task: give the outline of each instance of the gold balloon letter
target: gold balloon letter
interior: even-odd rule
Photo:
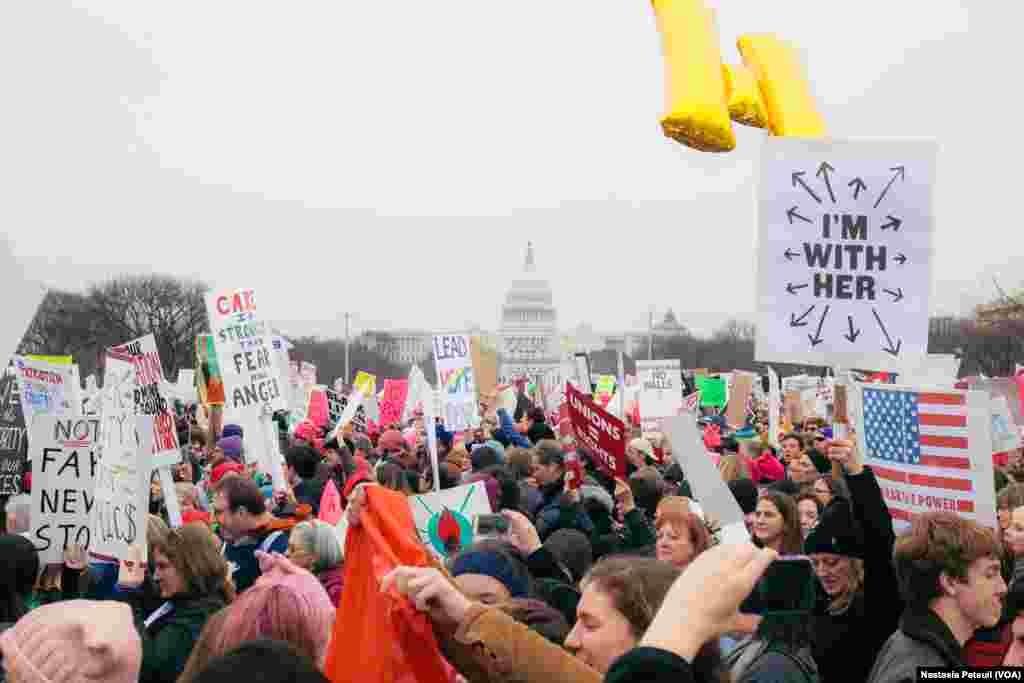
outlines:
[[[757,80],[767,115],[769,131],[774,135],[781,136],[820,138],[826,135],[825,122],[818,109],[798,54],[792,45],[771,34],[750,34],[739,37],[737,45],[746,66],[750,69]]]
[[[652,0],[665,55],[668,110],[661,122],[665,134],[683,144],[698,150],[720,152],[735,149],[736,142],[729,115],[717,32],[715,28],[712,13],[701,0]]]
[[[767,128],[767,121],[764,107],[757,82],[751,71],[742,65],[722,64],[725,81],[729,114],[732,120],[738,123],[759,128]]]

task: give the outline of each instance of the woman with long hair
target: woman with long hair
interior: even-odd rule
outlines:
[[[753,541],[756,546],[770,548],[782,555],[798,554],[802,551],[803,540],[796,503],[790,495],[769,489],[761,492],[758,499],[753,527]]]
[[[220,545],[208,527],[200,523],[191,523],[169,531],[165,538],[157,540],[152,546],[153,578],[164,604],[149,614],[143,614],[141,606],[141,595],[135,595],[130,589],[138,589],[145,579],[146,565],[140,549],[131,562],[122,561],[119,582],[122,591],[117,595],[134,605],[143,647],[142,670],[139,679],[140,683],[173,683],[181,672],[206,621],[235,598],[235,589],[230,577],[230,569],[220,551]]]

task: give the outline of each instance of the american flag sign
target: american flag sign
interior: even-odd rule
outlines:
[[[994,513],[994,490],[990,458],[991,439],[985,425],[977,424],[988,420],[987,414],[973,415],[968,403],[968,392],[923,391],[910,388],[882,388],[878,385],[862,385],[863,394],[862,429],[865,461],[874,471],[893,519],[909,524],[914,514],[932,510],[952,511],[990,526],[996,521],[988,518],[990,509]]]

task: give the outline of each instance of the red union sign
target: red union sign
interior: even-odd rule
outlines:
[[[610,414],[577,390],[570,383],[566,383],[566,400],[570,420],[576,435],[577,444],[594,453],[594,463],[607,474],[614,477],[624,478],[626,469],[625,448],[626,431],[624,423]]]

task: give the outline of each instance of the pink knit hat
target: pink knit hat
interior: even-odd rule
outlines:
[[[0,636],[0,649],[5,663],[19,683],[82,683],[100,681],[107,683],[137,683],[142,659],[141,640],[135,628],[131,608],[122,602],[73,600],[46,605],[30,612]]]

